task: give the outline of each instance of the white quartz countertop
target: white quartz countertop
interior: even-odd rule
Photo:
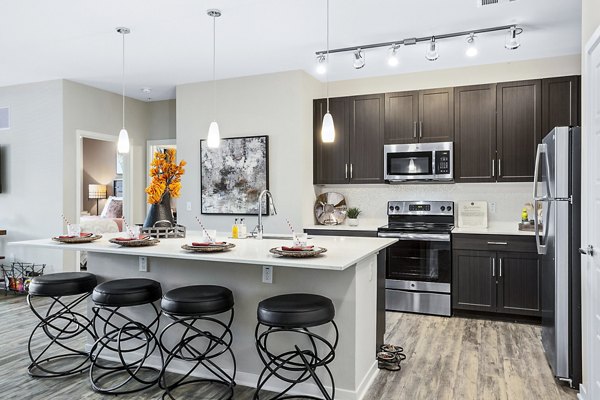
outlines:
[[[471,228],[455,227],[452,232],[454,234],[478,234],[501,235],[511,235],[534,236],[534,231],[520,231],[518,228],[518,222],[491,222],[487,228]]]
[[[359,218],[359,226],[349,226],[347,218],[344,223],[339,225],[310,225],[304,226],[304,229],[315,230],[335,230],[358,231],[377,231],[378,228],[382,226],[387,225],[387,219],[363,219]]]
[[[79,244],[65,244],[47,239],[12,242],[7,245],[15,246],[45,248],[61,250],[83,251],[130,256],[139,256],[233,263],[267,265],[328,270],[343,270],[395,243],[396,239],[350,237],[342,237],[320,236],[308,240],[309,245],[327,248],[327,252],[316,257],[306,258],[295,258],[281,257],[268,252],[271,248],[293,244],[291,240],[279,239],[270,239],[258,240],[250,238],[246,239],[230,239],[224,235],[217,235],[216,241],[226,241],[234,243],[236,247],[228,251],[213,253],[198,253],[186,251],[180,247],[184,244],[201,241],[201,232],[188,231],[185,239],[161,239],[160,243],[154,246],[130,248],[110,243],[108,239],[124,234],[106,234],[100,239],[91,243]]]

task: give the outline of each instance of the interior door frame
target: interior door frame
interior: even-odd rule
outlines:
[[[590,273],[594,265],[593,257],[582,255],[581,263],[582,267],[582,354],[583,377],[578,396],[579,399],[584,400],[592,399],[600,395],[599,390],[593,383],[600,379],[600,360],[594,359],[592,353],[594,346],[595,329],[593,324],[595,308],[599,306],[594,304],[594,293],[599,290],[598,283]],[[582,93],[585,98],[583,114],[584,120],[582,126],[582,149],[586,149],[582,158],[582,203],[583,215],[591,215],[595,197],[591,189],[590,183],[594,177],[591,173],[593,167],[592,160],[596,155],[589,142],[591,134],[594,130],[592,125],[594,120],[592,116],[594,91],[590,84],[593,68],[591,54],[595,51],[600,52],[600,27],[598,27],[585,46],[585,50],[582,55],[583,59]],[[595,223],[588,218],[582,218],[582,247],[586,247],[593,239],[592,230],[596,228]]]

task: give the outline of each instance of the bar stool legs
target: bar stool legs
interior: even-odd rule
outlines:
[[[276,400],[300,398],[322,400],[320,397],[306,396],[286,395],[293,387],[312,378],[326,400],[331,400],[335,398],[335,382],[331,371],[328,365],[334,360],[339,335],[337,326],[334,321],[330,321],[335,331],[335,339],[333,344],[324,338],[304,328],[289,328],[267,327],[265,331],[261,329],[264,325],[258,322],[255,332],[256,344],[259,355],[265,366],[259,377],[255,394],[253,400],[260,400],[259,392],[271,378],[275,377],[289,384],[284,390],[269,400]],[[306,337],[310,343],[310,348],[302,350],[298,345],[294,345],[294,349],[277,354],[270,351],[266,346],[270,336],[274,336],[279,333],[287,335],[293,333]],[[316,373],[316,369],[321,367],[326,371],[331,383],[331,388],[329,392]],[[325,349],[319,353],[319,347]]]
[[[173,315],[163,311],[164,314],[174,321],[164,328],[160,336],[160,343],[166,354],[166,358],[159,386],[165,390],[162,399],[175,399],[173,392],[176,388],[186,385],[197,383],[213,383],[223,385],[229,389],[218,398],[229,400],[233,398],[235,384],[236,366],[236,360],[231,347],[233,336],[231,327],[234,317],[234,312],[232,307],[228,322],[225,323],[215,318],[208,316],[183,316]],[[187,373],[172,383],[168,383],[165,374],[166,369],[175,358],[181,360],[193,363]],[[224,354],[229,354],[233,363],[233,371],[228,373],[212,360]],[[201,378],[188,379],[193,372],[201,365],[213,375],[215,379]],[[167,336],[171,340],[176,337],[175,344],[171,346],[166,346]],[[209,329],[200,329],[201,323],[204,328],[207,324],[212,327]]]
[[[87,292],[80,295],[68,303],[61,296],[49,296],[53,301],[44,312],[40,313],[34,306],[34,296],[30,294],[27,297],[27,303],[34,314],[40,321],[31,332],[28,343],[28,351],[31,363],[28,367],[29,375],[36,378],[45,378],[62,377],[83,372],[89,368],[89,353],[70,346],[69,341],[86,332],[95,338],[95,334],[91,326],[91,322],[85,315],[73,310],[91,294]],[[81,361],[64,369],[58,367],[59,359],[80,358]],[[32,344],[36,338],[40,337],[42,333],[50,340],[41,350],[35,348]],[[53,356],[58,350],[59,354]]]
[[[145,365],[150,355],[158,349],[161,365],[164,360],[157,338],[161,312],[154,303],[148,303],[154,311],[156,317],[147,325],[134,320],[120,311],[122,307],[112,307],[97,305],[93,307],[95,321],[102,321],[103,328],[94,344],[90,353],[92,362],[89,373],[92,388],[99,393],[110,394],[125,394],[137,392],[149,388],[158,382],[161,370],[156,368]],[[100,358],[109,358],[116,355],[116,362],[104,361]],[[125,387],[133,382],[133,389]]]

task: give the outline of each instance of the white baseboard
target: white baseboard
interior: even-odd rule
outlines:
[[[377,362],[375,361],[355,391],[346,389],[336,388],[336,400],[362,400],[378,373]],[[237,371],[235,380],[238,385],[255,388],[258,380],[259,374]],[[298,395],[308,395],[317,396],[321,394],[316,384],[305,382],[296,386],[294,390],[290,390],[289,394]],[[168,371],[180,374],[188,373],[189,363],[175,358],[169,365]],[[275,392],[280,392],[288,386],[283,382],[274,379],[264,386],[264,390]],[[151,355],[147,360],[145,365],[156,368],[161,368],[162,364],[158,355]],[[215,378],[204,370],[200,369],[195,369],[191,375],[196,377],[205,378]],[[112,361],[119,361],[118,357],[111,352],[106,350],[101,358]],[[88,353],[92,346],[86,343],[85,348]],[[140,357],[142,354],[134,353],[134,357]],[[231,370],[224,369],[226,373],[231,373]],[[330,390],[330,386],[325,385],[326,389]]]
[[[577,398],[580,400],[586,400],[588,399],[587,392],[585,387],[582,382],[582,384],[579,385],[579,393],[577,394]]]

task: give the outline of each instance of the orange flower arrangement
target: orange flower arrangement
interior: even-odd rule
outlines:
[[[181,177],[185,171],[184,167],[187,163],[182,160],[178,165],[176,161],[176,149],[167,149],[163,152],[155,152],[154,157],[151,163],[150,174],[152,181],[145,191],[148,195],[148,204],[156,204],[160,203],[166,193],[170,193],[171,198],[177,198],[180,196],[181,182]]]

